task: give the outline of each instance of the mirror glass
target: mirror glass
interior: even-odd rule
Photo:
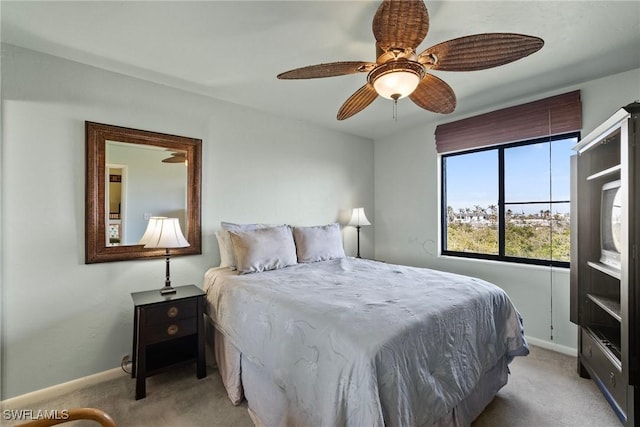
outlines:
[[[107,194],[106,199],[108,206],[107,245],[136,245],[144,233],[150,216],[162,216],[179,218],[182,231],[187,232],[186,216],[187,202],[187,174],[188,166],[185,150],[168,150],[161,147],[111,141],[106,141]]]
[[[86,263],[124,260],[163,256],[164,249],[146,249],[137,243],[145,231],[149,217],[158,216],[178,218],[184,235],[191,245],[187,248],[173,249],[172,255],[201,253],[200,238],[200,159],[201,140],[94,123],[86,122],[87,161]]]

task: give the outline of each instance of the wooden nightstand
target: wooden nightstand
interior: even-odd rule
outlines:
[[[136,400],[146,397],[146,377],[173,366],[187,362],[196,361],[196,373],[198,379],[206,377],[203,312],[204,292],[195,285],[175,287],[176,293],[162,296],[158,290],[131,293],[135,308],[134,317],[132,378],[136,378]]]

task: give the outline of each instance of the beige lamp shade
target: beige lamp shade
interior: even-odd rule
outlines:
[[[143,244],[145,248],[181,248],[191,246],[185,238],[181,230],[178,218],[156,217],[151,217],[146,230],[138,244]]]
[[[151,217],[148,222],[147,227],[143,235],[138,242],[139,245],[146,245],[150,240],[152,235],[156,232],[156,228],[160,227],[160,220],[168,217]]]
[[[371,225],[365,214],[363,206],[358,208],[354,208],[352,214],[351,218],[347,225],[354,226],[360,226]]]

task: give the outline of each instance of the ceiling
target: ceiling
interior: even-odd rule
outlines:
[[[314,80],[277,80],[276,74],[293,68],[321,63],[352,60],[375,61],[375,46],[370,23],[380,1],[115,1],[45,2],[1,0],[1,41],[148,80],[372,139],[390,134],[396,130],[435,120],[443,120],[443,116],[420,109],[406,98],[398,102],[398,120],[394,122],[392,102],[380,97],[366,109],[345,121],[336,121],[336,113],[343,102],[366,82],[366,73]],[[542,37],[546,44],[539,52],[513,63],[489,70],[469,72],[432,72],[453,87],[458,100],[455,116],[510,102],[519,98],[533,98],[540,93],[640,67],[640,1],[425,1],[430,17],[429,33],[417,51],[449,39],[482,32],[514,32]]]

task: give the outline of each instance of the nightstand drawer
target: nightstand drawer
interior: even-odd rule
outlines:
[[[177,338],[188,335],[197,333],[197,317],[192,317],[190,318],[182,319],[174,321],[168,321],[154,325],[147,325],[147,342],[149,344]]]
[[[197,299],[190,299],[190,300],[170,302],[146,308],[146,321],[148,325],[163,324],[169,321],[175,322],[185,318],[195,317],[197,309]]]

